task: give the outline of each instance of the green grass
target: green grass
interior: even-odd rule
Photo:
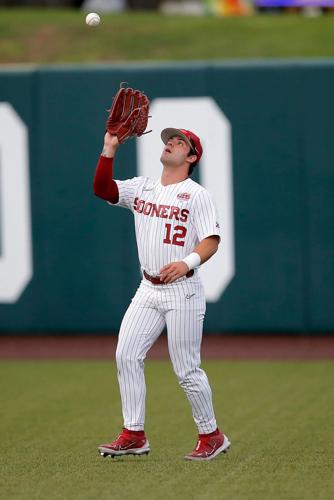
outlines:
[[[334,16],[330,15],[317,18],[307,18],[300,15],[256,15],[248,17],[221,18],[206,16],[202,17],[164,16],[154,12],[133,12],[121,14],[103,14],[101,26],[94,28],[87,27],[84,21],[85,13],[79,10],[43,9],[2,9],[0,11],[0,63],[38,63],[87,62],[146,61],[267,58],[326,57],[334,57]]]
[[[148,392],[146,429],[153,449],[148,457],[126,457],[119,459],[103,459],[97,453],[97,445],[113,438],[120,428],[121,414],[114,364],[105,362],[2,362],[0,366],[1,420],[0,497],[6,499],[22,498],[33,499],[187,499],[285,499],[328,499],[334,497],[333,460],[334,454],[334,364],[328,363],[208,362],[204,364],[213,387],[216,412],[221,426],[233,442],[230,453],[207,463],[186,462],[182,456],[195,445],[196,432],[185,396],[178,386],[169,362],[148,362],[146,368]]]

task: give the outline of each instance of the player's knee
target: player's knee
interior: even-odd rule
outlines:
[[[115,357],[117,366],[120,370],[121,367],[130,367],[134,365],[141,364],[142,360],[134,353],[129,352],[127,349],[121,348],[117,348]]]
[[[189,390],[196,390],[196,388],[201,378],[202,370],[198,368],[188,368],[190,369],[185,369],[177,371],[175,370],[176,375],[180,386],[186,391]]]
[[[193,377],[192,375],[193,371],[194,370],[176,370],[174,369],[176,375],[179,383],[181,387],[186,388],[190,383]]]
[[[115,359],[116,357],[116,363],[118,367],[119,367],[126,364],[130,364],[134,362],[134,361],[133,357],[129,356],[124,350],[118,350],[117,348]]]

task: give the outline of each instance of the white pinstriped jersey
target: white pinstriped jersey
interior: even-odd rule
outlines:
[[[155,181],[143,176],[122,181],[116,180],[119,192],[119,202],[114,205],[128,208],[133,212],[135,221],[135,228],[139,259],[141,267],[154,276],[158,275],[161,268],[168,263],[181,260],[191,253],[199,242],[210,235],[221,235],[215,207],[211,196],[207,190],[189,178],[179,183],[163,186],[160,181]]]

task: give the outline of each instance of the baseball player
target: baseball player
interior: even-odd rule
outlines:
[[[146,389],[144,374],[144,361],[147,353],[162,331],[167,326],[168,348],[174,371],[191,405],[193,418],[198,430],[198,441],[194,450],[184,458],[199,461],[212,459],[230,447],[230,440],[218,429],[213,408],[211,389],[206,374],[200,367],[200,351],[205,310],[205,295],[198,273],[198,268],[216,252],[220,241],[219,225],[213,202],[209,192],[189,177],[202,155],[202,146],[199,137],[189,130],[172,128],[166,128],[160,133],[164,146],[160,160],[163,166],[161,178],[156,181],[143,176],[121,181],[113,179],[113,163],[120,142],[117,136],[106,131],[103,150],[97,165],[94,181],[94,193],[112,205],[130,209],[134,216],[135,228],[139,259],[142,271],[142,281],[122,321],[116,353],[116,360],[124,423],[122,432],[113,442],[99,446],[98,450],[102,456],[140,455],[149,453],[150,446],[144,430]]]

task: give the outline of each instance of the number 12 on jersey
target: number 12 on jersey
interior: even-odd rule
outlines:
[[[172,236],[171,234],[172,230],[172,226],[169,222],[165,224],[166,232],[165,237],[163,241],[163,242],[167,244],[171,244],[180,246],[184,246],[184,240],[186,236],[187,230],[187,228],[183,226],[178,225],[174,227],[174,231]]]

